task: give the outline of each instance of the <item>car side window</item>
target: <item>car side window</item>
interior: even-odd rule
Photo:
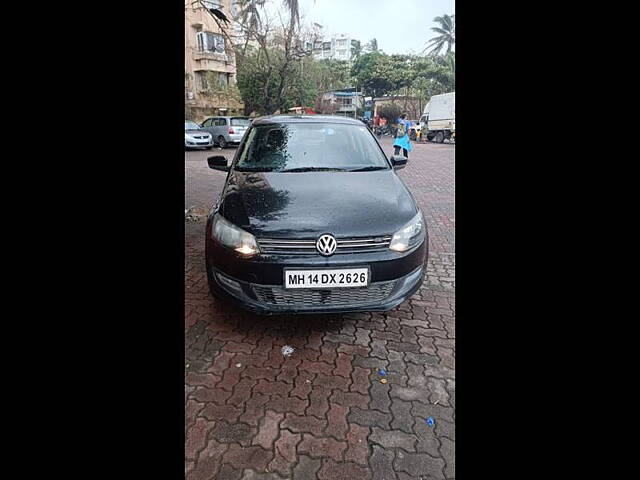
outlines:
[[[218,121],[217,125],[222,126],[228,125],[227,124],[227,122],[225,118],[219,118]]]
[[[211,126],[212,122],[212,119],[207,119],[203,124],[204,127],[208,127]]]

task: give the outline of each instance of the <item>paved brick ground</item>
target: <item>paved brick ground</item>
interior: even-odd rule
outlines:
[[[213,299],[208,292],[204,265],[203,222],[186,223],[185,386],[186,422],[186,475],[188,479],[271,479],[372,480],[449,479],[455,477],[455,266],[454,145],[420,144],[413,149],[408,167],[400,172],[425,213],[430,234],[431,250],[427,282],[412,298],[388,313],[292,317],[258,317]],[[186,208],[196,206],[206,211],[219,195],[225,174],[207,169],[205,158],[215,152],[232,157],[233,149],[185,153]],[[376,368],[386,368],[388,384],[380,383]],[[288,359],[280,353],[284,344],[296,348]],[[433,429],[424,422],[429,415],[436,420]],[[389,138],[382,140],[386,151],[391,151]]]

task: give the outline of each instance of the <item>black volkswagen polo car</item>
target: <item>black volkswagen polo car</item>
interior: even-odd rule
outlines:
[[[359,120],[316,115],[312,116],[273,116],[256,119],[246,133],[230,165],[223,156],[208,158],[209,167],[229,173],[220,198],[209,214],[206,227],[206,263],[209,286],[215,296],[231,299],[247,309],[262,314],[285,313],[316,313],[390,310],[411,296],[423,282],[428,251],[428,240],[425,221],[413,197],[395,171],[405,166],[407,159],[402,156],[387,157],[370,131]]]

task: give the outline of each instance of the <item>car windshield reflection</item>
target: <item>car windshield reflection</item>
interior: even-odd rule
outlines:
[[[363,171],[389,169],[389,165],[378,145],[366,127],[360,125],[319,123],[295,124],[271,124],[254,126],[249,132],[246,144],[235,167],[236,171],[269,172],[351,171]]]

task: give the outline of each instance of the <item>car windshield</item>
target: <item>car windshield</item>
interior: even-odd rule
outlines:
[[[251,123],[249,118],[240,117],[230,118],[230,122],[232,126],[246,126],[246,127],[250,126],[250,122]]]
[[[199,130],[201,127],[197,124],[195,122],[187,121],[189,122],[185,122],[185,130]]]
[[[239,171],[281,171],[344,170],[375,170],[390,169],[386,158],[368,129],[363,125],[332,123],[287,123],[279,124],[254,125],[249,131],[247,139],[235,168]]]

